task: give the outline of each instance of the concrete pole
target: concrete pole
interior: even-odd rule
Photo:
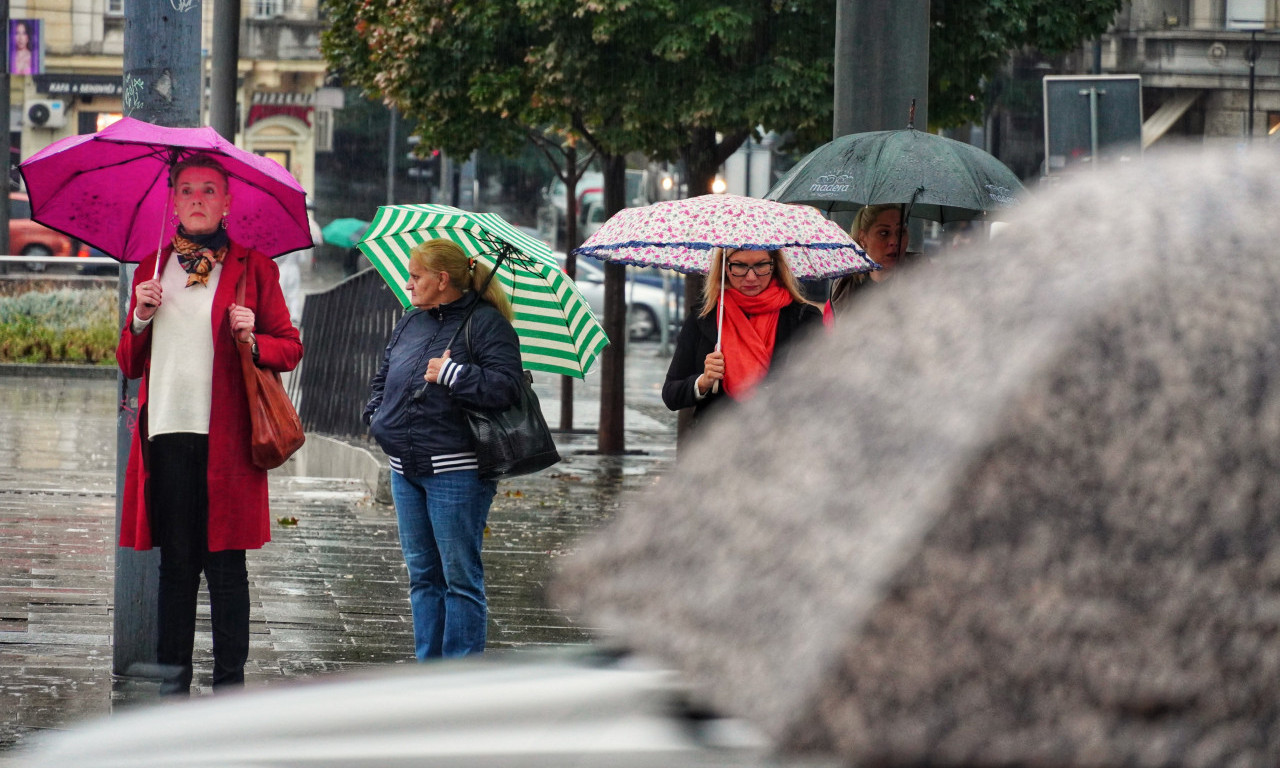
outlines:
[[[388,146],[386,184],[387,205],[395,205],[395,178],[397,163],[397,135],[398,109],[394,106],[390,106],[389,113]]]
[[[210,126],[229,142],[235,143],[238,127],[236,117],[238,82],[239,28],[240,16],[240,0],[214,0],[211,60],[211,90],[209,108]]]
[[[915,102],[914,127],[927,131],[930,10],[929,0],[837,0],[834,81],[833,138],[860,132],[901,129],[907,127],[913,98]],[[909,225],[910,241],[917,248],[923,243],[923,226],[917,221]],[[830,217],[847,229],[851,225],[854,214],[841,212]]]
[[[128,2],[125,13],[123,79],[124,115],[168,127],[192,127],[199,123],[202,87],[200,68],[201,36],[200,4],[194,0],[176,0],[166,3]],[[156,608],[158,592],[158,550],[138,552],[117,547],[115,560],[113,672],[124,675],[141,663],[154,663],[156,656]],[[117,531],[121,520],[125,476],[132,433],[138,414],[138,383],[119,377],[117,432]],[[120,316],[125,321],[134,267],[122,268],[119,287]]]
[[[853,133],[906,128],[912,99],[916,102],[915,127],[926,131],[928,112],[929,0],[838,0],[836,12],[837,25],[834,74],[834,105],[833,138]]]
[[[0,0],[0,29],[5,33],[0,41],[0,104],[3,108],[4,133],[7,145],[10,134],[10,111],[11,90],[9,70],[8,36],[10,5],[9,0]],[[9,198],[7,193],[0,204],[0,254],[10,254],[9,230],[10,212]],[[10,174],[13,170],[10,164],[11,154],[6,146],[6,189],[10,187]]]

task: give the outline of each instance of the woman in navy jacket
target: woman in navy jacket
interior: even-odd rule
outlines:
[[[372,434],[390,460],[392,493],[397,512],[401,545],[410,576],[410,594],[417,659],[458,656],[484,651],[487,613],[481,558],[482,536],[497,482],[479,478],[475,449],[461,406],[502,411],[517,401],[522,371],[518,340],[510,321],[512,310],[497,281],[490,281],[483,298],[477,292],[489,273],[451,241],[440,239],[420,244],[410,252],[408,289],[413,307],[397,324],[371,387],[371,395],[363,414]],[[446,347],[474,303],[480,302],[452,347]]]

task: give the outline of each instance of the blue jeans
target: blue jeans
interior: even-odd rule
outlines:
[[[496,491],[496,481],[481,480],[475,470],[468,470],[423,477],[406,476],[392,471],[391,488],[397,514],[400,541],[409,574],[416,656],[419,660],[482,653],[486,640],[487,616],[481,548],[487,516]]]

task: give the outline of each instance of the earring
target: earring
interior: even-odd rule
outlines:
[[[176,212],[171,216],[171,221],[172,225],[176,228],[180,225],[180,220]]]
[[[226,230],[227,228],[227,217],[228,215],[225,211],[221,218],[220,225],[221,229]]]

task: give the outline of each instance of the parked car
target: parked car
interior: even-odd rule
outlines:
[[[86,262],[77,262],[76,267],[77,272],[86,275],[119,275],[119,262],[97,248],[81,242],[76,246],[74,254],[77,258],[85,258]],[[92,262],[88,261],[91,256]]]
[[[21,192],[10,192],[10,253],[15,255],[69,257],[73,255],[73,244],[71,238],[32,220],[30,203],[26,194]],[[43,271],[47,265],[43,262],[29,262],[26,267],[33,271]]]
[[[583,221],[581,232],[584,239],[591,237],[604,223],[608,219],[602,195],[591,195],[584,199],[585,209],[582,217]]]
[[[681,306],[683,287],[679,280],[671,280],[670,291],[636,279],[637,268],[628,267],[628,279],[625,289],[628,302],[628,338],[633,341],[657,340],[661,331],[661,323],[665,315],[670,334],[674,335],[678,330],[682,319]],[[597,259],[578,257],[576,261],[576,283],[591,309],[598,319],[603,319],[604,307],[604,272],[602,263]],[[563,266],[564,253],[556,253],[557,258]]]
[[[537,225],[538,237],[558,249],[564,248],[566,208],[566,185],[557,177],[543,192],[542,200],[537,213]],[[602,196],[604,184],[603,174],[596,172],[586,172],[578,181],[575,187],[578,203],[579,224],[581,228],[589,196],[594,195]],[[648,202],[643,195],[643,171],[629,168],[626,172],[626,203],[628,207],[644,205]]]

